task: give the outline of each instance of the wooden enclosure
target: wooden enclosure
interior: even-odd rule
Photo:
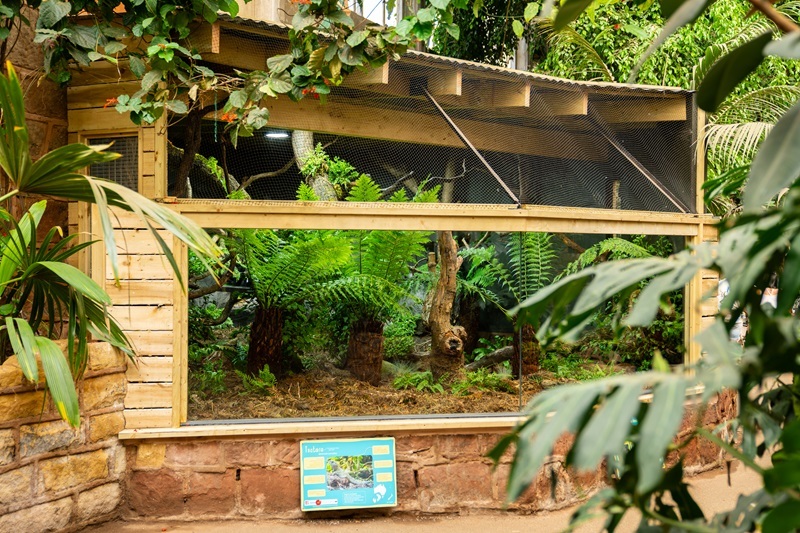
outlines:
[[[690,244],[716,239],[713,217],[704,214],[701,186],[704,178],[703,147],[695,145],[693,154],[683,154],[693,162],[693,204],[679,213],[532,205],[303,203],[290,201],[175,199],[167,196],[167,119],[139,128],[107,103],[119,94],[133,92],[138,83],[121,60],[118,70],[109,65],[93,66],[77,76],[68,93],[70,141],[80,142],[127,137],[135,138],[136,183],[141,194],[163,202],[207,228],[368,229],[523,231],[599,234],[636,234],[682,236]],[[503,113],[536,116],[544,99],[549,109],[568,115],[586,115],[590,105],[609,124],[633,120],[641,124],[668,121],[689,122],[696,140],[703,125],[702,114],[674,89],[598,83],[568,83],[555,79],[413,52],[376,70],[353,74],[345,85],[363,95],[357,106],[338,102],[324,107],[309,98],[296,105],[284,97],[264,102],[272,111],[270,125],[299,130],[313,122],[316,131],[359,137],[450,146],[463,143],[453,130],[415,116],[400,124],[378,104],[394,97],[414,98],[414,87],[425,72],[434,73],[427,88],[445,104],[468,110],[490,107]],[[80,266],[107,289],[114,302],[113,313],[136,345],[139,364],[129,364],[124,433],[127,437],[210,435],[257,433],[296,434],[306,431],[342,431],[342,423],[312,422],[262,425],[250,424],[180,427],[187,418],[187,302],[185,289],[179,286],[151,236],[132,215],[119,212],[116,231],[121,279],[115,283],[101,242],[80,257]],[[285,27],[247,21],[225,20],[197,28],[189,39],[211,63],[242,69],[263,68],[267,56],[284,52]],[[699,347],[690,341],[716,311],[716,300],[702,300],[716,290],[717,278],[711,272],[690,282],[686,294],[687,363],[700,358]],[[499,418],[369,423],[369,428],[385,427],[387,431],[445,431],[454,428],[510,429],[517,416]],[[565,139],[544,130],[516,125],[511,121],[505,127],[526,153],[554,158],[566,150]],[[70,229],[88,237],[101,235],[91,209],[75,203],[70,209]],[[462,127],[478,149],[500,149],[505,140],[483,134],[480,123],[463,122]],[[186,245],[168,239],[186,280],[188,266]],[[628,98],[625,110],[610,104],[620,94]],[[599,134],[589,129],[573,133],[590,138]],[[594,151],[581,157],[602,159],[606,154]],[[366,424],[354,421],[347,431],[356,432]]]

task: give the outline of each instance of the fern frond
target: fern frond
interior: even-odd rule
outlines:
[[[284,307],[295,301],[308,291],[316,282],[330,275],[346,264],[350,258],[350,248],[346,238],[331,232],[320,232],[317,236],[307,235],[305,240],[296,240],[290,243],[279,239],[274,231],[258,231],[246,230],[241,232],[244,255],[256,296],[262,305]]]
[[[319,198],[312,188],[304,182],[301,182],[296,194],[297,200],[302,201],[319,201]]]
[[[400,188],[400,189],[396,191],[392,194],[388,200],[390,202],[400,202],[398,203],[408,202],[409,200],[408,196],[404,188]]]
[[[370,231],[363,240],[363,247],[361,257],[361,273],[381,277],[393,282],[397,282],[408,274],[410,269],[410,263],[414,262],[425,253],[424,245],[430,241],[431,233],[418,231]]]
[[[527,298],[550,282],[553,272],[553,262],[556,256],[552,243],[552,234],[547,233],[529,232],[508,234],[506,244],[506,250],[509,258],[508,262],[513,284],[510,288],[515,299],[519,302]]]
[[[343,304],[354,317],[383,320],[400,307],[400,302],[405,299],[417,301],[416,297],[397,284],[380,277],[362,274],[357,274],[332,280],[318,285],[308,294],[308,298],[319,303],[326,303],[335,302]]]
[[[568,264],[562,273],[558,275],[556,279],[560,279],[564,276],[571,274],[590,266],[601,260],[608,260],[628,258],[646,258],[652,255],[647,249],[628,240],[615,237],[604,239],[604,240],[588,248],[574,261]]]
[[[354,182],[346,199],[352,202],[377,202],[381,200],[382,192],[380,188],[369,175],[363,174]]]
[[[416,203],[439,203],[439,196],[442,186],[438,185],[432,187],[428,189],[424,189],[425,184],[423,183],[418,189],[412,201]]]

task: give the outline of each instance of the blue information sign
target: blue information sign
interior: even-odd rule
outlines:
[[[301,507],[304,511],[367,508],[397,506],[395,451],[395,438],[374,438],[372,439],[347,439],[302,441],[300,458],[301,466]]]

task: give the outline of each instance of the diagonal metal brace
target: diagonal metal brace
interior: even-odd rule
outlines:
[[[482,155],[474,146],[446,112],[427,90],[424,87],[422,90],[427,98],[434,106],[457,136],[476,156],[500,185],[517,206],[521,205],[520,200],[511,190],[499,176]]]

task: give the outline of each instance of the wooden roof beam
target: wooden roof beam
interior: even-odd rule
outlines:
[[[591,102],[592,113],[597,115],[608,124],[639,123],[648,122],[681,121],[687,120],[687,107],[685,98],[681,97],[667,98],[663,97],[658,99],[650,98]]]
[[[276,99],[266,99],[261,103],[270,110],[269,126],[294,130],[311,130],[323,133],[447,147],[465,148],[464,144],[441,117],[437,116],[336,101],[326,106],[307,98],[296,104],[284,96]],[[485,122],[470,120],[458,120],[458,126],[477,149],[509,153],[601,161],[606,159],[606,151],[596,149],[597,144],[595,136],[502,124],[494,126]],[[580,150],[575,147],[586,146],[592,149]],[[212,112],[208,118],[215,118]]]

